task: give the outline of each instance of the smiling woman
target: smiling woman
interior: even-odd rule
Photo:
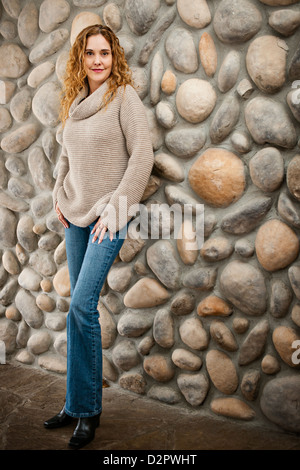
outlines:
[[[89,94],[93,93],[99,86],[107,80],[111,73],[112,67],[112,54],[110,46],[107,40],[100,34],[91,36],[87,39],[87,43],[85,52],[84,57],[84,68],[86,72],[89,86]]]
[[[71,290],[71,301],[67,321],[67,383],[65,404],[59,413],[43,424],[49,429],[65,426],[71,423],[73,418],[77,418],[78,422],[69,444],[72,448],[81,448],[93,439],[102,409],[102,350],[98,308],[99,296],[108,273],[123,243],[131,217],[129,208],[139,203],[143,195],[151,173],[154,158],[151,138],[144,106],[132,85],[131,73],[118,39],[108,26],[96,25],[84,29],[77,37],[71,49],[67,66],[62,103],[63,142],[56,182],[53,192],[53,202],[60,221],[65,226],[65,238]],[[121,204],[126,198],[127,210]]]

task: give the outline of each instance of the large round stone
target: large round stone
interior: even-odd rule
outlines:
[[[265,312],[267,305],[267,292],[263,275],[259,270],[250,264],[236,260],[229,263],[224,269],[220,278],[220,286],[222,291],[228,300],[235,306],[243,312],[247,314],[257,316],[262,314]]]
[[[198,58],[197,53],[192,34],[184,28],[174,28],[166,40],[165,45],[167,54],[175,68],[176,69],[184,73],[191,73],[195,72],[198,68]]]
[[[215,106],[217,97],[214,89],[208,81],[195,78],[185,81],[179,88],[176,97],[176,101],[177,109],[180,115],[189,122],[194,123],[198,123],[204,121],[212,112]]]
[[[266,93],[275,93],[283,86],[286,76],[286,68],[287,46],[284,41],[274,36],[268,35],[256,38],[250,45],[246,57],[246,63],[248,72],[251,78],[260,90]]]
[[[210,148],[205,151],[196,161],[192,166],[189,172],[189,182],[193,190],[207,203],[217,207],[226,207],[240,198],[245,188],[245,179],[244,166],[241,160],[233,153],[224,149],[216,148]]]
[[[74,20],[73,20],[71,29],[70,38],[71,45],[73,45],[75,41],[78,34],[84,29],[89,26],[91,26],[95,24],[103,24],[99,15],[95,13],[84,11],[75,16]]]
[[[59,123],[60,97],[61,88],[59,84],[55,82],[48,82],[40,88],[35,95],[32,102],[32,108],[35,115],[43,125],[47,126],[54,127]]]
[[[261,145],[267,143],[272,144],[286,148],[293,148],[297,142],[297,134],[292,121],[283,104],[277,101],[267,98],[261,96],[257,96],[248,103],[245,109],[245,119],[247,127],[255,142]]]
[[[286,430],[286,431],[300,433],[300,415],[298,407],[300,400],[300,376],[288,376],[283,377],[277,378],[268,382],[265,386],[262,393],[260,404],[263,412],[269,420]]]
[[[19,78],[27,71],[29,67],[29,63],[28,59],[26,55],[21,48],[16,44],[3,44],[0,48],[0,59],[1,67],[0,76],[6,78]]]
[[[215,13],[213,25],[218,38],[225,43],[239,43],[247,41],[257,33],[261,27],[262,17],[260,11],[250,2],[246,0],[222,0],[219,4]]]
[[[297,236],[293,230],[286,224],[276,219],[268,221],[260,227],[257,234],[255,244],[257,257],[261,265],[268,271],[275,271],[284,268],[293,262],[297,258],[299,251],[299,241]]]

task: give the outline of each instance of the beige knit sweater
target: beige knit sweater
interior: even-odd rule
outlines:
[[[60,156],[57,178],[53,193],[54,206],[57,203],[65,218],[75,225],[82,227],[86,227],[101,216],[105,225],[114,233],[124,227],[131,218],[128,214],[131,206],[140,202],[150,176],[154,160],[152,143],[144,106],[134,89],[129,85],[119,88],[116,96],[110,104],[105,108],[101,102],[107,87],[106,81],[94,93],[87,97],[87,89],[82,90],[72,104],[69,115],[64,128],[62,152]]]

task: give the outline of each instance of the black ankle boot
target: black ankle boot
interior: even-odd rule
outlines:
[[[48,429],[51,429],[58,428],[66,426],[72,422],[73,418],[70,416],[66,414],[64,406],[61,411],[56,415],[48,420],[44,422],[44,426]]]
[[[99,426],[100,420],[100,414],[94,416],[85,418],[79,418],[78,423],[72,436],[69,442],[69,446],[78,449],[84,446],[93,440],[95,435],[95,429]]]

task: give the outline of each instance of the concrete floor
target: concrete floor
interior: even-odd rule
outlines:
[[[142,396],[120,390],[113,387],[103,388],[104,400],[100,426],[97,430],[95,439],[81,451],[92,450],[103,451],[103,457],[109,451],[195,451],[190,454],[200,451],[218,450],[300,450],[300,436],[256,426],[251,424],[228,419],[214,418],[207,413],[203,416],[191,409],[180,409],[154,401]],[[0,366],[0,450],[68,450],[68,443],[76,423],[65,428],[53,430],[46,430],[43,425],[44,421],[58,412],[63,404],[65,389],[65,377],[30,368],[7,364]]]

